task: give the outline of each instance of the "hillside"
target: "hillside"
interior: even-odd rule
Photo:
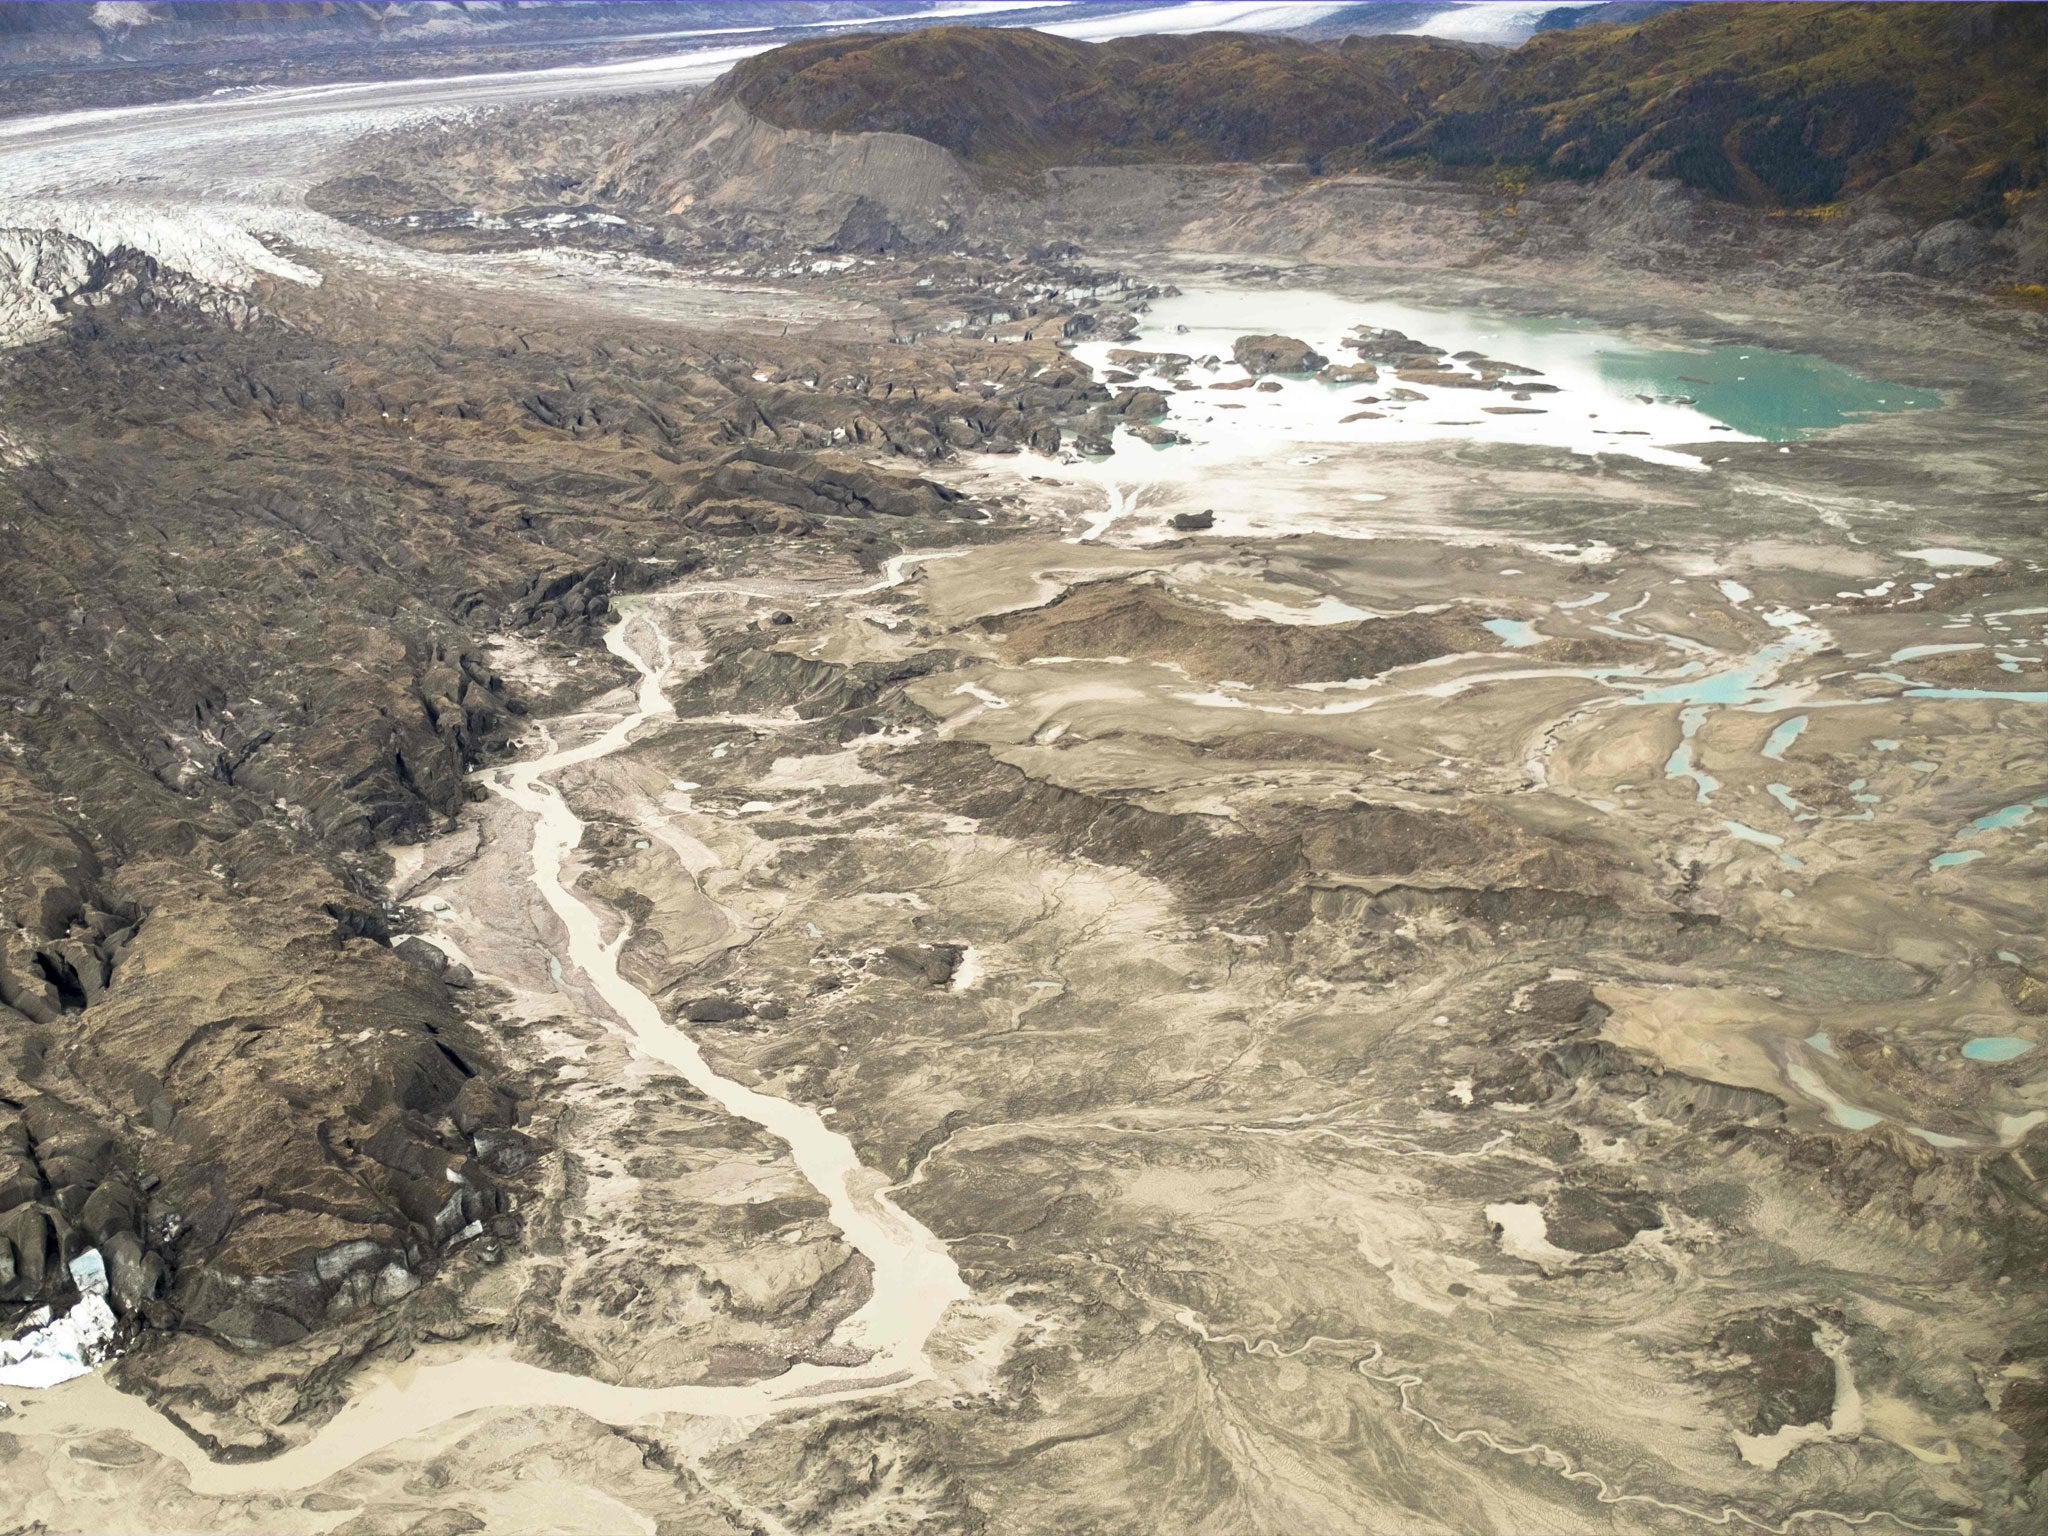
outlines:
[[[825,132],[901,132],[930,140],[989,172],[1029,172],[1057,165],[1312,159],[1421,128],[1435,99],[1477,76],[1498,50],[1409,36],[1355,37],[1330,46],[1256,35],[1220,33],[1125,39],[1096,46],[1023,30],[956,27],[883,37],[853,36],[798,43],[741,63],[720,85],[717,93],[776,126]]]
[[[1377,166],[1589,180],[1630,171],[1671,178],[1716,197],[1760,208],[1811,208],[1873,192],[1925,223],[1957,216],[1996,226],[2039,184],[2048,119],[2048,10],[2028,5],[1736,5],[1677,8],[1634,23],[1549,32],[1512,51],[1399,35],[1328,43],[1224,34],[1087,44],[1016,30],[940,28],[889,37],[855,36],[795,44],[739,65],[718,91],[778,127],[837,132],[897,131],[927,139],[996,176],[1071,164],[1303,160],[1330,170]]]
[[[2001,222],[2005,195],[2038,187],[2048,116],[2048,10],[2029,5],[1897,5],[1690,6],[1629,27],[1546,33],[1440,97],[1428,123],[1390,149],[1395,156],[1423,156],[1443,167],[1511,167],[1537,174],[1591,179],[1618,170],[1668,176],[1716,196],[1755,206],[1813,207],[1876,190],[1927,218],[1965,216]]]

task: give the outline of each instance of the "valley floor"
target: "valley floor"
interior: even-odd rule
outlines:
[[[2039,343],[1895,316],[1848,327],[1823,298],[1576,283],[1572,268],[1400,273],[1128,250],[1098,292],[1051,264],[897,259],[721,278],[747,300],[588,255],[421,256],[395,281],[355,247],[263,244],[324,281],[256,280],[266,321],[120,312],[12,355],[17,489],[253,503],[324,550],[358,517],[408,593],[433,593],[510,708],[460,766],[466,788],[349,859],[423,942],[520,1113],[461,1135],[501,1177],[503,1204],[386,1310],[254,1350],[213,1330],[145,1336],[120,1362],[46,1392],[7,1392],[5,1516],[43,1530],[1253,1533],[2022,1532],[2036,1528],[2048,1456],[2048,1333],[2043,1324],[2048,660]],[[1234,364],[1175,363],[1171,286],[1218,293],[1298,337],[1309,293],[1361,328],[1398,301],[1408,338],[1563,310],[1646,353],[1773,344],[1915,393],[1915,409],[1782,433],[1716,432],[1709,410],[1511,358],[1555,434],[1500,390],[1383,362],[1367,420],[1297,432],[1313,380],[1276,379],[1270,432],[1240,431],[1263,386]],[[280,852],[222,840],[238,899],[277,900]],[[1057,293],[1036,336],[987,316],[994,284]],[[1129,311],[1132,335],[1054,346],[1065,316]],[[1166,407],[1112,412],[1073,359]],[[1068,450],[1018,453],[1007,431],[1058,417]],[[159,412],[138,384],[206,379]],[[456,1121],[436,1105],[412,1129],[453,1145]],[[89,409],[62,403],[57,380],[104,387]],[[1072,452],[1079,419],[1115,452]],[[351,613],[394,602],[364,577]]]

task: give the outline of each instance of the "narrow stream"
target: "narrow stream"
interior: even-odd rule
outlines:
[[[971,1294],[941,1241],[887,1198],[887,1178],[862,1164],[852,1144],[809,1107],[754,1090],[718,1074],[689,1036],[666,1020],[653,1000],[620,973],[618,958],[631,929],[604,943],[597,914],[563,882],[564,864],[581,842],[584,825],[549,779],[560,771],[617,753],[649,722],[674,717],[662,683],[670,661],[667,637],[645,612],[629,609],[605,637],[605,645],[640,674],[633,708],[600,735],[575,747],[558,747],[545,732],[543,756],[485,776],[492,790],[534,817],[532,881],[568,933],[564,961],[579,970],[618,1018],[640,1053],[669,1067],[721,1107],[786,1142],[800,1171],[828,1202],[831,1220],[873,1267],[871,1298],[839,1327],[834,1343],[868,1354],[859,1366],[798,1365],[770,1380],[742,1386],[622,1387],[485,1352],[442,1363],[401,1365],[378,1378],[305,1444],[266,1461],[219,1463],[144,1400],[121,1393],[99,1371],[29,1399],[12,1428],[68,1438],[117,1429],[184,1465],[193,1491],[205,1495],[289,1491],[319,1483],[367,1455],[470,1413],[548,1406],[573,1409],[618,1426],[669,1413],[756,1422],[787,1408],[858,1398],[933,1378],[928,1343],[949,1306]],[[873,591],[902,582],[911,564],[933,555],[892,559]],[[634,631],[650,633],[661,658],[651,665],[634,646]]]

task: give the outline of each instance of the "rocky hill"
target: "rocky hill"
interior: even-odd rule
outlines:
[[[1058,165],[1304,161],[1318,171],[1393,169],[1487,179],[1591,181],[1630,174],[1667,179],[1714,198],[1756,208],[1833,215],[1844,200],[1884,205],[1923,227],[1956,218],[1993,230],[2022,215],[2040,187],[2048,105],[2048,12],[2034,6],[1839,5],[1679,7],[1633,23],[1545,32],[1514,51],[1398,35],[1317,43],[1229,34],[1123,40],[1094,46],[1027,32],[956,28],[798,43],[740,64],[714,95],[777,127],[817,132],[906,134],[933,141],[995,180]]]
[[[1237,33],[1133,38],[1092,45],[1025,30],[953,27],[885,37],[842,37],[795,44],[741,63],[716,88],[714,102],[733,101],[775,126],[818,132],[895,132],[924,138],[997,175],[1065,165],[1318,159],[1423,128],[1434,100],[1479,75],[1499,49],[1400,35],[1353,37],[1332,45]]]

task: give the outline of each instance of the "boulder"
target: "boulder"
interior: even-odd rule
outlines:
[[[146,1206],[145,1200],[123,1179],[109,1179],[98,1186],[84,1203],[79,1216],[79,1225],[94,1243],[103,1245],[116,1235],[140,1231]]]
[[[1412,368],[1443,365],[1437,361],[1446,355],[1444,350],[1415,340],[1395,329],[1364,327],[1343,343],[1367,361],[1391,366]]]
[[[42,955],[26,935],[19,932],[0,933],[0,1002],[40,1024],[53,1024],[62,1012],[62,996],[45,969]]]
[[[113,1136],[90,1116],[49,1095],[37,1095],[23,1105],[22,1118],[35,1150],[35,1158],[51,1191],[51,1203],[70,1220],[78,1220],[89,1199],[107,1173],[113,1157]]]
[[[1312,374],[1326,365],[1329,360],[1300,340],[1285,336],[1268,334],[1240,336],[1233,345],[1233,356],[1239,366],[1254,374],[1287,373]]]
[[[465,1082],[456,1094],[450,1106],[450,1117],[458,1131],[471,1136],[482,1127],[508,1125],[515,1119],[514,1103],[510,1096],[481,1077],[472,1077]]]
[[[1193,362],[1189,354],[1169,352],[1155,352],[1122,348],[1115,348],[1108,355],[1108,361],[1114,367],[1153,372],[1172,379],[1185,371]]]
[[[446,953],[437,946],[415,936],[406,936],[392,946],[394,953],[410,964],[435,976],[443,976],[449,967],[449,959]]]
[[[1379,377],[1378,369],[1370,363],[1352,364],[1331,364],[1322,368],[1316,375],[1319,382],[1336,385],[1371,384],[1377,382]]]
[[[1125,417],[1143,420],[1156,420],[1166,414],[1168,409],[1168,398],[1158,390],[1141,387],[1119,391],[1115,402],[1117,410]]]

